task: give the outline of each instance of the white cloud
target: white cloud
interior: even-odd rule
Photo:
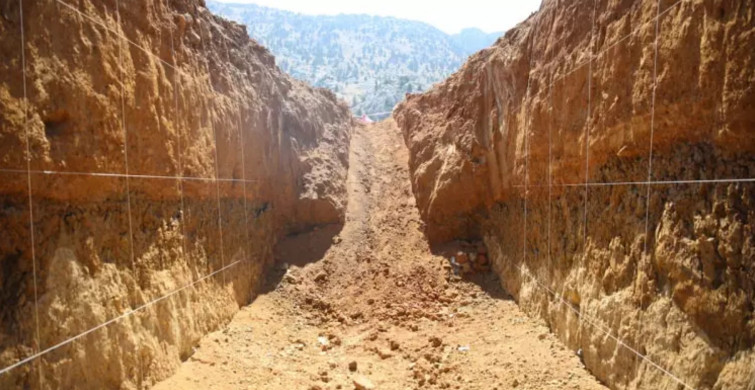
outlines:
[[[217,0],[222,2],[243,3],[250,3],[308,14],[319,15],[333,15],[341,13],[350,14],[367,14],[383,16],[389,16],[426,22],[449,33],[455,33],[466,27],[477,27],[487,32],[504,31],[509,29],[525,19],[533,12],[539,8],[541,0],[464,0],[451,2],[440,0],[380,0],[366,1],[344,0]]]

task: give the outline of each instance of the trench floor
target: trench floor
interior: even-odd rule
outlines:
[[[266,276],[265,288],[252,304],[241,309],[225,328],[206,336],[174,376],[156,385],[156,389],[352,389],[357,388],[398,389],[606,389],[582,365],[578,356],[558,341],[541,320],[528,317],[501,287],[498,278],[491,272],[478,272],[462,277],[455,275],[448,262],[448,255],[466,247],[461,243],[431,250],[422,232],[422,224],[411,189],[408,167],[408,153],[396,124],[389,120],[372,125],[356,127],[352,139],[348,180],[349,201],[344,226],[327,226],[281,240],[276,253],[277,266]]]

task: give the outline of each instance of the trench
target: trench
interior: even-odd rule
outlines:
[[[450,264],[450,257],[461,252],[486,253],[480,243],[458,242],[431,248],[426,239],[409,180],[408,151],[394,122],[390,119],[377,124],[356,127],[352,135],[347,184],[349,202],[344,225],[325,225],[284,239],[276,246],[276,266],[268,272],[263,291],[250,305],[241,309],[226,327],[204,337],[174,376],[156,385],[155,389],[348,389],[373,386],[379,389],[503,389],[526,388],[549,389],[605,389],[585,368],[576,352],[565,347],[549,330],[543,321],[524,314],[488,267],[479,266],[467,272]]]
[[[712,0],[543,3],[543,8],[426,94],[408,94],[383,123],[356,125],[348,108],[333,92],[311,87],[282,73],[274,57],[240,26],[212,15],[200,0],[125,3],[121,0],[10,0],[4,3],[0,20],[0,226],[0,389],[114,388],[127,389],[563,389],[755,389],[755,284],[753,219],[755,158],[752,134],[752,6],[747,2],[723,8]],[[433,247],[429,241],[457,240]]]

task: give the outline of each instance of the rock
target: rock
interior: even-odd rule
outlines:
[[[441,346],[442,344],[442,339],[436,336],[432,336],[429,340],[430,344],[435,348],[437,348]]]
[[[348,367],[351,372],[353,372],[357,371],[358,366],[356,361],[353,361],[349,363]]]
[[[381,359],[385,360],[386,359],[393,357],[395,355],[389,350],[382,349],[380,348],[376,348],[375,351]]]
[[[455,257],[457,263],[461,265],[462,265],[469,262],[469,257],[466,252],[458,251]]]
[[[284,281],[285,281],[290,284],[298,284],[298,282],[299,282],[297,278],[291,274],[289,274],[287,273],[284,277]]]
[[[321,283],[327,280],[328,276],[325,272],[321,272],[317,275],[315,276],[314,281],[317,283]]]
[[[374,384],[367,378],[363,376],[357,376],[357,377],[353,379],[353,382],[356,390],[372,390],[376,388]]]

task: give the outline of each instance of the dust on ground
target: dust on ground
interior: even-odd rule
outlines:
[[[351,144],[348,180],[349,202],[344,226],[328,226],[287,238],[278,244],[277,267],[268,274],[265,289],[250,306],[243,308],[225,329],[207,335],[174,376],[155,386],[159,389],[440,389],[605,389],[584,367],[575,351],[567,350],[540,320],[528,318],[500,287],[498,278],[488,271],[458,276],[448,257],[459,249],[475,248],[475,243],[431,251],[423,234],[421,220],[412,194],[408,168],[408,152],[393,120],[355,128]],[[474,251],[484,254],[484,248]]]

